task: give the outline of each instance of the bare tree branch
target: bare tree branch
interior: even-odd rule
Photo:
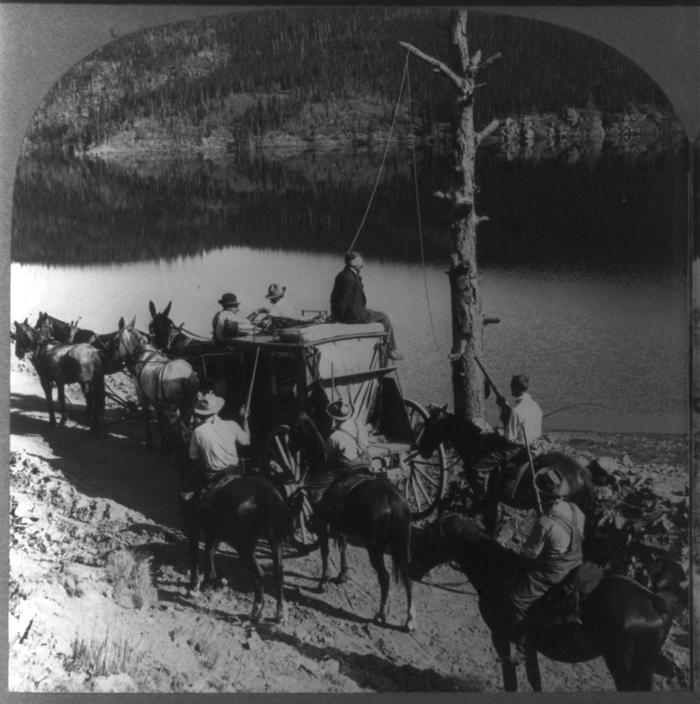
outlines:
[[[476,142],[478,146],[481,143],[489,136],[499,127],[500,123],[499,119],[495,118],[492,122],[487,125],[486,127],[476,134]]]
[[[399,42],[400,46],[432,66],[440,72],[452,80],[452,81],[460,90],[464,90],[464,79],[459,76],[442,62],[426,54],[407,42]]]

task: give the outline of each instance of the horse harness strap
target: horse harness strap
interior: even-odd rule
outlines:
[[[569,546],[566,554],[569,554],[580,546],[581,540],[581,534],[574,520],[570,519],[555,511],[552,511],[546,514],[552,521],[568,531],[570,538]]]

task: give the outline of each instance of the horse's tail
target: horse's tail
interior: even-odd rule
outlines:
[[[398,581],[401,574],[406,574],[410,558],[410,551],[409,553],[411,524],[409,507],[404,497],[391,485],[387,482],[390,491],[387,492],[389,512],[387,529],[389,538],[389,551],[392,559],[393,575],[394,581]]]

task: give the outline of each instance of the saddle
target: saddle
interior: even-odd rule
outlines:
[[[370,479],[374,479],[382,475],[371,471],[370,467],[360,466],[348,470],[338,477],[324,492],[318,504],[319,512],[329,518],[340,515],[342,511],[343,503],[345,496],[362,483]]]
[[[217,491],[239,477],[241,475],[230,473],[227,469],[223,474],[223,476],[212,482],[203,488],[198,497],[198,514],[200,515],[211,507],[211,504],[214,496]]]
[[[569,572],[563,580],[549,589],[534,606],[532,617],[537,621],[538,626],[551,627],[565,625],[580,625],[580,606],[599,584],[604,575],[604,568],[594,563],[584,562]]]

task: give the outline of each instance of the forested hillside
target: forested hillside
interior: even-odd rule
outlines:
[[[118,38],[76,65],[54,86],[35,115],[25,142],[25,151],[81,153],[102,148],[203,147],[233,151],[266,137],[271,144],[346,142],[364,144],[385,135],[393,115],[405,59],[397,41],[407,41],[450,63],[450,11],[439,9],[341,7],[253,11],[173,24]],[[663,94],[638,67],[598,41],[542,23],[477,12],[470,13],[471,49],[481,49],[485,57],[501,51],[504,59],[489,70],[489,85],[478,93],[477,121],[544,113],[565,114],[566,107],[594,108],[605,124],[608,115],[626,113],[670,120],[671,107]],[[413,125],[420,137],[435,135],[441,123],[449,122],[453,96],[446,82],[415,60],[410,65]],[[408,102],[403,102],[398,121],[398,134],[405,134],[409,123]]]

